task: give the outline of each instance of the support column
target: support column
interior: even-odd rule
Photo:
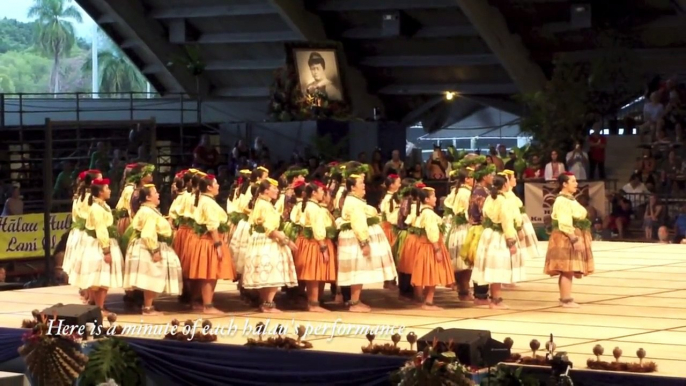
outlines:
[[[500,10],[490,5],[487,0],[455,0],[461,9],[486,43],[499,60],[514,82],[522,93],[530,93],[538,91],[544,87],[546,79],[542,69],[529,57],[529,53],[521,41],[520,37],[509,32],[505,18]]]

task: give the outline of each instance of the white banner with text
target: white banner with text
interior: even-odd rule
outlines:
[[[533,224],[543,224],[545,217],[551,214],[553,205],[557,194],[556,190],[557,186],[557,182],[525,182],[525,203],[526,211]],[[604,218],[606,214],[606,208],[605,185],[604,181],[591,181],[587,182],[581,181],[578,186],[576,196],[587,195],[590,199],[589,204],[595,208],[600,218]]]

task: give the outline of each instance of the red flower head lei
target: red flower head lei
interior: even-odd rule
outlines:
[[[133,169],[137,167],[139,165],[136,163],[130,163],[132,164],[127,164],[125,167],[125,169]]]
[[[388,177],[389,178],[394,180],[399,178],[399,175],[395,174],[389,174]]]
[[[102,178],[104,179],[97,179],[93,180],[92,185],[102,186],[109,185],[110,183],[110,179],[106,178]]]
[[[88,169],[90,170],[85,170],[80,173],[78,177],[79,180],[85,180],[86,176],[89,174],[95,174],[93,175],[101,174],[101,171],[96,169]]]
[[[576,175],[572,172],[564,172],[561,174],[568,176],[574,176]]]
[[[203,178],[207,179],[211,181],[212,180],[216,180],[216,176],[212,174],[206,174]]]
[[[312,183],[318,187],[325,189],[326,189],[326,186],[320,181],[313,181]]]
[[[175,176],[177,178],[182,179],[188,171],[189,170],[182,170],[178,172]]]
[[[296,189],[297,188],[305,185],[306,183],[303,181],[297,181],[297,182],[293,184],[292,189]]]
[[[242,185],[244,180],[242,176],[240,176],[239,178],[238,176],[237,183],[238,185]]]
[[[422,189],[426,188],[426,185],[422,182],[418,182],[416,183],[415,184],[415,188]]]

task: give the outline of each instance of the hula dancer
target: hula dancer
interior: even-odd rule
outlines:
[[[416,225],[418,210],[421,206],[419,199],[419,191],[427,186],[421,182],[416,182],[410,191],[411,202],[408,213],[403,214],[404,222],[407,227],[407,234],[403,242],[402,248],[398,265],[398,270],[403,278],[409,278],[409,285],[401,291],[409,296],[410,287],[412,291],[411,297],[404,296],[410,298],[421,303],[423,297],[421,293],[421,289],[411,286],[411,280],[412,272],[414,268],[417,254],[417,244],[422,231]]]
[[[153,306],[154,299],[160,294],[180,295],[183,284],[183,280],[179,258],[172,248],[172,228],[168,220],[157,209],[160,203],[159,194],[153,184],[145,185],[140,191],[136,202],[131,205],[137,210],[131,225],[135,229],[127,251],[127,258],[124,273],[124,288],[130,290],[140,290],[144,292],[144,298],[142,310],[142,315],[161,315]]]
[[[434,305],[434,294],[437,286],[452,287],[455,281],[451,261],[443,238],[444,226],[442,218],[436,214],[434,210],[437,200],[434,189],[429,187],[424,187],[418,191],[418,200],[421,206],[416,209],[416,227],[420,229],[419,238],[416,243],[416,255],[412,272],[411,283],[417,290],[422,291],[423,299],[422,310],[441,310],[441,308]]]
[[[336,281],[336,260],[334,242],[337,234],[333,217],[326,207],[320,205],[325,202],[326,188],[322,183],[316,181],[308,184],[305,189],[305,195],[302,207],[303,212],[300,217],[303,228],[303,240],[297,251],[300,261],[300,267],[296,266],[298,280],[306,283],[308,302],[308,310],[315,312],[329,312],[320,306],[320,293],[324,287],[325,283],[332,283]]]
[[[93,302],[102,310],[103,315],[108,315],[104,305],[108,290],[112,288],[121,288],[123,283],[123,255],[115,238],[117,234],[111,209],[106,202],[110,198],[109,179],[95,179],[90,186],[91,194],[87,201],[90,207],[85,224],[85,235],[83,239],[83,253],[79,259],[75,260],[69,276],[69,284],[90,290]]]
[[[482,285],[490,284],[491,301],[489,305],[491,309],[509,309],[506,305],[502,303],[501,290],[501,284],[511,284],[524,280],[526,275],[521,253],[518,249],[517,232],[515,225],[515,215],[518,214],[518,210],[512,201],[507,199],[505,195],[510,188],[506,177],[501,173],[493,179],[490,195],[485,201],[483,207],[483,231],[479,241],[472,275],[475,281]]]
[[[521,231],[519,234],[519,244],[525,259],[528,258],[536,258],[540,257],[540,251],[538,245],[538,239],[532,223],[526,212],[523,202],[517,196],[513,191],[517,185],[517,181],[514,170],[505,170],[504,172],[507,176],[510,182],[511,190],[508,194],[507,197],[513,201],[519,210],[521,217]]]
[[[386,192],[380,206],[382,217],[382,221],[381,225],[390,245],[391,245],[394,250],[397,240],[398,232],[397,224],[398,218],[398,214],[400,210],[400,198],[398,194],[402,184],[402,181],[397,174],[390,174],[385,179]],[[394,259],[397,265],[399,257],[394,254]]]
[[[134,163],[126,165],[122,177],[122,188],[119,199],[113,212],[119,234],[123,236],[131,221],[131,217],[129,213],[131,206],[131,199],[135,189],[135,184],[131,179],[132,171],[139,165]]]
[[[398,192],[400,200],[398,216],[395,224],[398,230],[397,237],[397,241],[393,248],[394,257],[397,259],[399,299],[414,299],[414,291],[411,284],[411,275],[403,273],[399,270],[400,258],[402,255],[406,239],[408,235],[408,226],[405,221],[412,210],[413,199],[411,193],[416,182],[413,178],[404,178],[401,183],[401,187]]]
[[[490,196],[490,187],[494,178],[495,168],[493,164],[485,165],[485,157],[479,156],[478,161],[479,166],[474,173],[475,184],[470,197],[467,215],[470,225],[467,235],[462,248],[460,250],[460,256],[465,262],[467,266],[473,267],[476,256],[476,250],[482,233],[484,229],[482,225],[483,213],[482,209],[485,201]],[[488,285],[480,285],[474,280],[474,305],[489,305]]]
[[[250,238],[250,225],[247,220],[251,211],[249,205],[260,182],[268,177],[269,171],[263,167],[259,167],[251,172],[249,182],[244,182],[240,189],[240,194],[236,207],[237,211],[243,213],[239,222],[230,241],[230,248],[236,270],[239,276],[243,271],[245,256]]]
[[[193,226],[194,222],[192,212],[193,210],[194,186],[197,188],[198,177],[196,177],[198,170],[194,169],[190,169],[179,173],[183,188],[177,196],[170,207],[169,216],[172,221],[176,231],[173,238],[172,247],[176,253],[180,261],[184,283],[179,300],[182,303],[190,305],[192,298],[190,282],[187,280],[188,264],[188,260],[186,254],[186,248],[189,243],[195,243],[194,237]]]
[[[251,230],[249,245],[246,254],[244,272],[242,281],[244,288],[252,290],[259,290],[261,301],[260,311],[270,313],[279,313],[273,300],[280,286],[295,287],[298,283],[292,255],[295,249],[294,243],[287,238],[283,232],[279,231],[280,215],[272,203],[279,193],[277,181],[268,178],[259,183],[254,196],[249,205],[251,212],[249,219]]]
[[[194,305],[194,309],[198,310],[202,308],[204,314],[223,314],[214,307],[213,299],[216,286],[218,280],[232,280],[236,277],[236,273],[227,243],[226,234],[228,230],[228,216],[224,210],[216,201],[216,197],[219,192],[219,186],[214,175],[205,175],[199,182],[194,202],[195,233],[200,238],[194,251],[187,251],[189,259],[189,267],[188,278],[194,281],[194,295],[202,297],[202,305]]]
[[[562,173],[558,178],[559,193],[554,203],[551,216],[553,223],[553,228],[548,245],[544,269],[545,273],[552,276],[559,276],[560,305],[563,307],[576,308],[580,306],[572,299],[572,284],[573,278],[580,278],[594,273],[594,261],[591,247],[592,237],[590,231],[591,223],[587,218],[587,210],[577,202],[574,195],[578,187],[578,183],[573,173]]]
[[[465,244],[469,228],[468,211],[470,198],[472,194],[472,188],[474,184],[474,169],[470,167],[455,171],[454,176],[456,181],[453,189],[455,194],[450,207],[445,207],[444,221],[450,219],[449,230],[446,237],[449,256],[453,265],[455,279],[457,286],[459,301],[473,301],[474,299],[470,293],[470,282],[472,271],[472,266],[466,263],[464,259],[460,256],[460,252]]]
[[[338,239],[338,285],[343,286],[351,286],[351,298],[349,302],[349,310],[353,312],[370,312],[370,307],[360,302],[360,296],[363,285],[394,280],[397,276],[390,247],[379,224],[381,220],[377,217],[368,218],[367,204],[364,199],[365,191],[364,175],[358,174],[351,174],[346,180],[346,193],[344,193],[344,202],[341,213],[340,233]]]
[[[279,213],[283,215],[286,212],[290,213],[290,210],[286,211],[286,204],[290,202],[294,194],[293,190],[296,184],[301,184],[305,182],[305,178],[309,173],[307,169],[303,169],[298,166],[292,166],[283,174],[282,178],[286,181],[287,186],[280,194],[275,204],[275,207]],[[287,216],[282,218],[284,222],[289,221],[290,218]]]

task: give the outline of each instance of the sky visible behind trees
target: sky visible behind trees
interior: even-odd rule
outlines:
[[[71,0],[13,0],[10,4],[0,4],[0,93],[88,93],[92,92],[92,57],[91,44],[94,33],[98,38],[98,59],[99,91],[115,93],[106,97],[113,97],[129,92],[145,92],[147,84],[145,79],[120,50],[102,31],[96,31],[96,24]]]

